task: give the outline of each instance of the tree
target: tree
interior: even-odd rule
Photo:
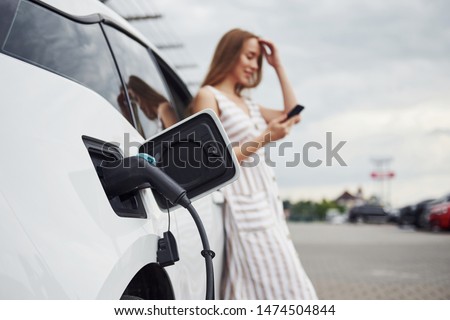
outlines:
[[[339,205],[334,201],[324,199],[320,202],[304,201],[300,201],[296,203],[291,205],[291,213],[289,219],[293,221],[324,221],[326,218],[326,214],[329,209],[333,208],[338,209],[341,213],[345,211],[344,207]]]

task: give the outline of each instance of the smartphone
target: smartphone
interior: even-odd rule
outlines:
[[[297,104],[299,105],[297,105],[292,109],[291,110],[287,115],[287,116],[286,120],[283,121],[285,121],[289,120],[291,118],[296,115],[300,114],[300,113],[305,107],[301,105]]]

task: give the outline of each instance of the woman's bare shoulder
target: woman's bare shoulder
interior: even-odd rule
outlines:
[[[194,112],[198,112],[204,109],[209,108],[213,109],[217,114],[219,113],[219,109],[213,92],[208,88],[207,87],[203,87],[199,89],[199,90],[193,101],[193,110]]]
[[[207,87],[209,86],[203,86],[205,87],[201,87],[198,92],[196,97],[199,97],[205,99],[211,98],[214,99],[214,94],[212,90]]]

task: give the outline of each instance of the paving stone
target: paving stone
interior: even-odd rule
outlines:
[[[450,299],[450,233],[439,233],[417,232],[413,230],[405,231],[394,225],[347,224],[337,225],[321,223],[289,223],[294,243],[299,253],[302,263],[315,287],[320,299],[387,299],[392,300],[399,299],[426,300]]]

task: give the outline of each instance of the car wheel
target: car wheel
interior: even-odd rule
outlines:
[[[438,223],[435,222],[431,224],[430,228],[431,232],[432,232],[436,233],[441,231],[441,228]]]

